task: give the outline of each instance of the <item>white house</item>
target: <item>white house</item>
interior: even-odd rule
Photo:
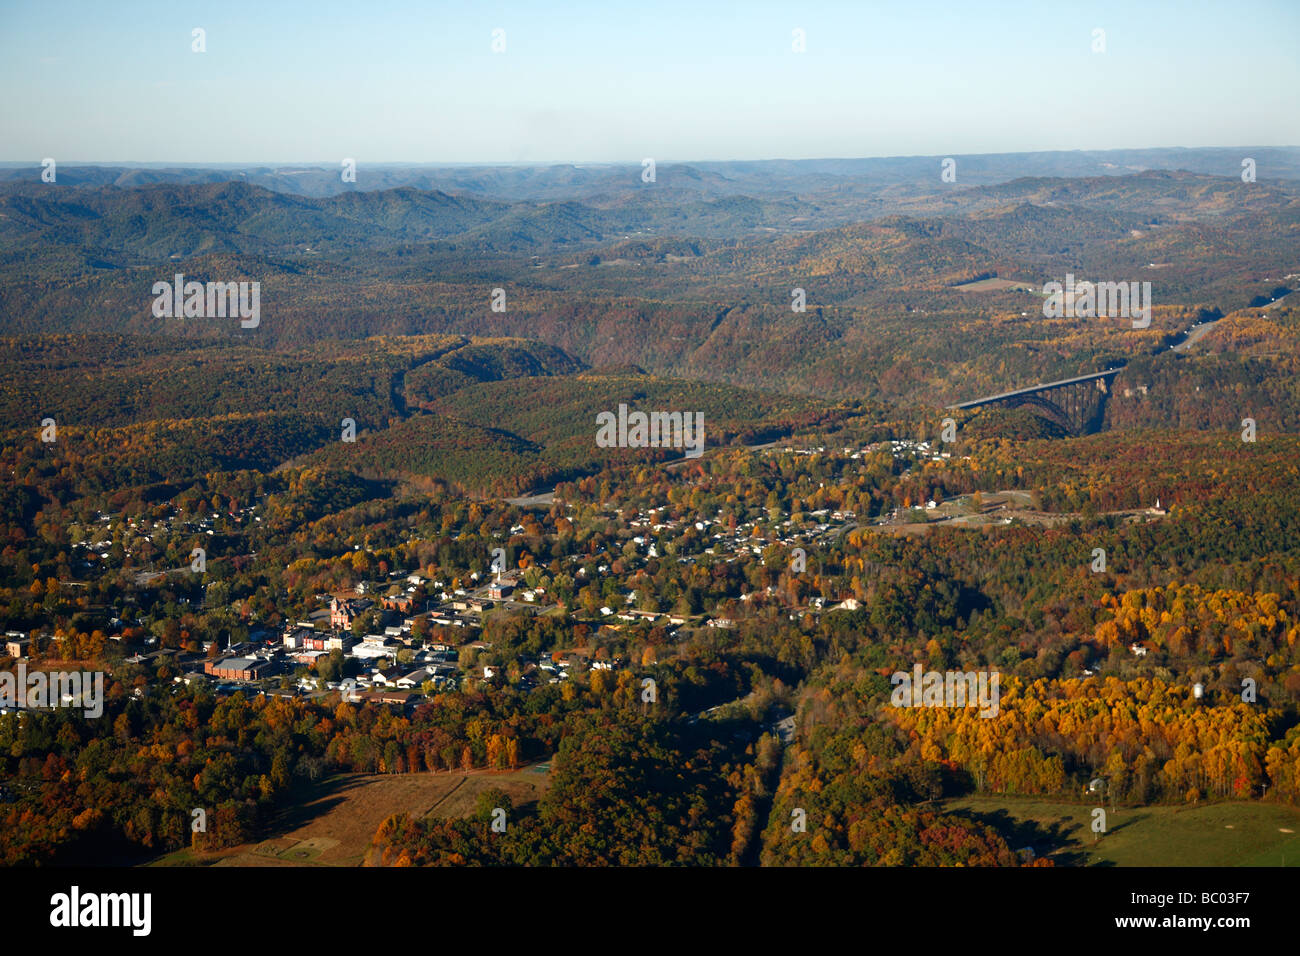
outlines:
[[[367,635],[361,643],[352,648],[351,653],[353,657],[365,659],[374,659],[394,655],[400,644],[392,639],[381,635]]]

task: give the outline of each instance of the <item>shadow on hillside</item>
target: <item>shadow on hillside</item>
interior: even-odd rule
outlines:
[[[1064,815],[1049,824],[1031,820],[1017,820],[1005,809],[988,812],[954,808],[949,812],[995,829],[1017,851],[1027,847],[1032,848],[1035,859],[1049,855],[1058,866],[1085,866],[1089,864],[1083,848],[1090,835],[1086,827],[1070,817]],[[1108,862],[1097,862],[1093,866],[1108,866]]]
[[[358,775],[350,778],[335,776],[314,782],[296,781],[286,803],[271,818],[263,833],[262,838],[290,832],[330,812],[344,802],[341,795],[365,785],[367,777]]]

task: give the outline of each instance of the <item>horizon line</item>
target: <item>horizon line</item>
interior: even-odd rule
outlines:
[[[656,165],[677,164],[800,163],[923,159],[1020,155],[1091,154],[1126,152],[1237,150],[1241,149],[1300,150],[1300,145],[1235,144],[1224,146],[1156,146],[1027,150],[1009,150],[997,152],[965,152],[806,157],[802,158],[772,157],[749,159],[694,158],[690,159],[653,157]],[[256,166],[277,167],[335,168],[342,159],[325,160],[235,160],[211,162],[175,160],[59,160],[61,166],[98,166],[220,168]],[[471,167],[590,166],[640,166],[644,159],[608,160],[549,159],[545,160],[513,161],[472,160],[460,161],[418,160],[365,160],[364,165],[374,167]],[[25,168],[30,165],[41,166],[42,160],[0,160],[0,168]]]

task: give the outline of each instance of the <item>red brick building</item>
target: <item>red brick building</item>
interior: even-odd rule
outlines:
[[[269,674],[272,665],[269,661],[247,658],[228,658],[221,660],[204,662],[204,673],[215,678],[223,680],[254,681]]]
[[[345,600],[340,600],[336,597],[330,603],[330,619],[331,627],[338,628],[350,628],[354,620],[371,607],[374,603],[367,599]]]

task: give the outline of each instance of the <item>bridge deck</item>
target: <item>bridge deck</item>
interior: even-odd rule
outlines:
[[[976,407],[1018,396],[1027,395],[1099,379],[1113,377],[1123,370],[1121,366],[1101,372],[1048,383],[1044,383],[1026,387],[1008,392],[947,406],[950,409],[963,409]]]

